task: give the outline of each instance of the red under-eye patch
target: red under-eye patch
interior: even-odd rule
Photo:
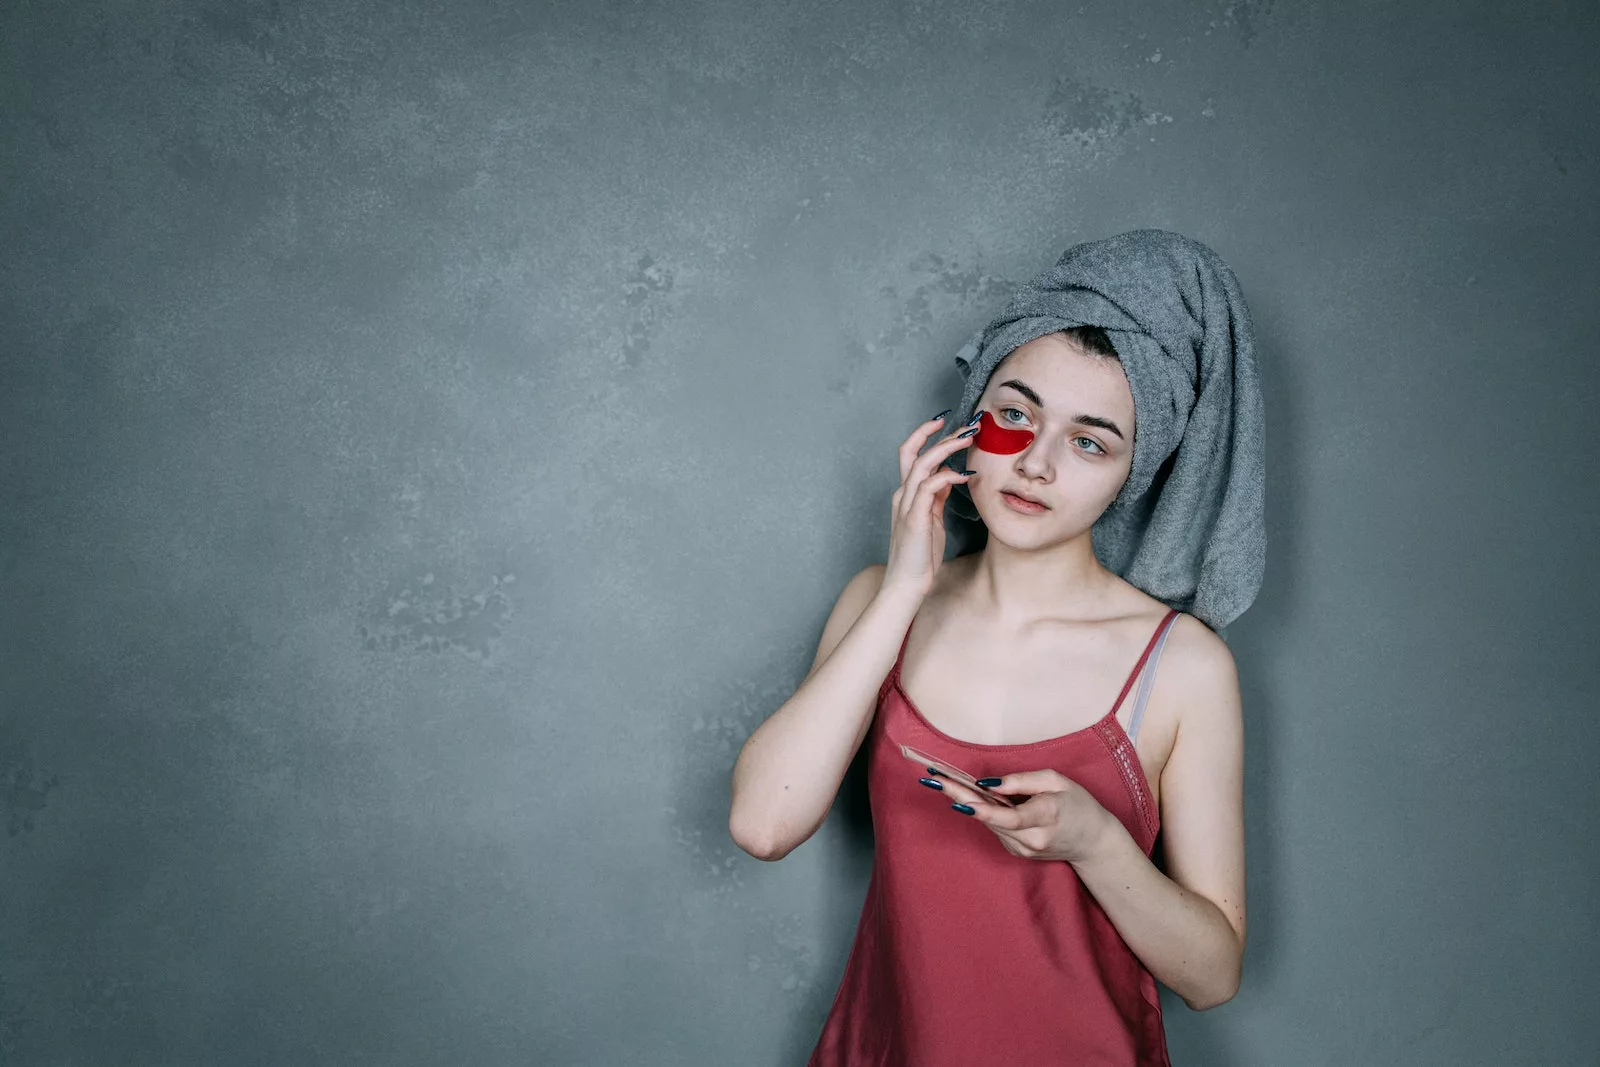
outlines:
[[[995,421],[987,410],[980,413],[979,432],[972,438],[971,446],[992,454],[1015,454],[1027,448],[1034,438],[1034,433],[1028,430],[1008,428]]]

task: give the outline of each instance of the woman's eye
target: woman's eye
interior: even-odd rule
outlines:
[[[1105,451],[1093,439],[1082,436],[1080,436],[1074,439],[1082,442],[1086,442],[1093,447],[1094,452],[1099,453]]]
[[[1016,413],[1025,417],[1024,413],[1018,409],[1010,407],[1004,407],[998,410],[1003,417],[1010,413]],[[1004,421],[1012,421],[1014,420],[1004,419]]]

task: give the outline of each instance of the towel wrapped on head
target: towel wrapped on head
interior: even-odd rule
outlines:
[[[1243,613],[1258,592],[1264,568],[1264,423],[1251,320],[1234,273],[1208,246],[1167,230],[1142,229],[1070,247],[1053,266],[1019,289],[1008,303],[954,358],[967,383],[950,427],[969,421],[993,371],[1015,348],[1038,337],[1084,324],[1102,328],[1117,350],[1135,406],[1134,452],[1128,480],[1093,528],[1093,549],[1103,565],[1146,593],[1219,629]],[[947,506],[966,520],[980,521],[964,485],[954,487]]]

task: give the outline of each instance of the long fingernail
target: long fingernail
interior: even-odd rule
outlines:
[[[932,417],[931,421],[937,421],[945,418],[950,414],[953,409],[946,409]]]
[[[940,776],[943,773],[932,767],[928,768],[929,775],[934,776]]]
[[[919,782],[925,786],[937,790],[942,791],[943,787],[942,783],[929,778],[919,778]]]
[[[983,412],[980,410],[970,419],[966,425],[971,426],[978,424],[982,417]]]
[[[974,428],[966,430],[956,435],[956,439],[961,439],[968,438],[974,435],[978,432],[978,428],[974,426]]]
[[[986,788],[991,788],[1001,784],[1002,779],[998,777],[987,777],[977,780],[976,784]]]
[[[961,803],[953,803],[952,808],[962,813],[970,816],[975,814],[975,809],[968,805]]]

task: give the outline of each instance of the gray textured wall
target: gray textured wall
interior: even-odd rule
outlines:
[[[1235,267],[1257,319],[1269,423],[1271,561],[1260,600],[1230,631],[1246,691],[1251,942],[1240,996],[1204,1015],[1167,1000],[1173,1059],[1183,1065],[1576,1064],[1594,1051],[1597,978],[1597,403],[1596,10],[1590,3],[1022,3],[590,4],[12,0],[0,7],[0,601],[0,1058],[7,1064],[799,1064],[834,994],[871,860],[854,807],[778,865],[749,860],[726,837],[727,775],[739,743],[803,676],[833,595],[856,568],[883,557],[896,442],[958,392],[953,350],[1016,283],[1074,242],[1153,224],[1206,240]]]

